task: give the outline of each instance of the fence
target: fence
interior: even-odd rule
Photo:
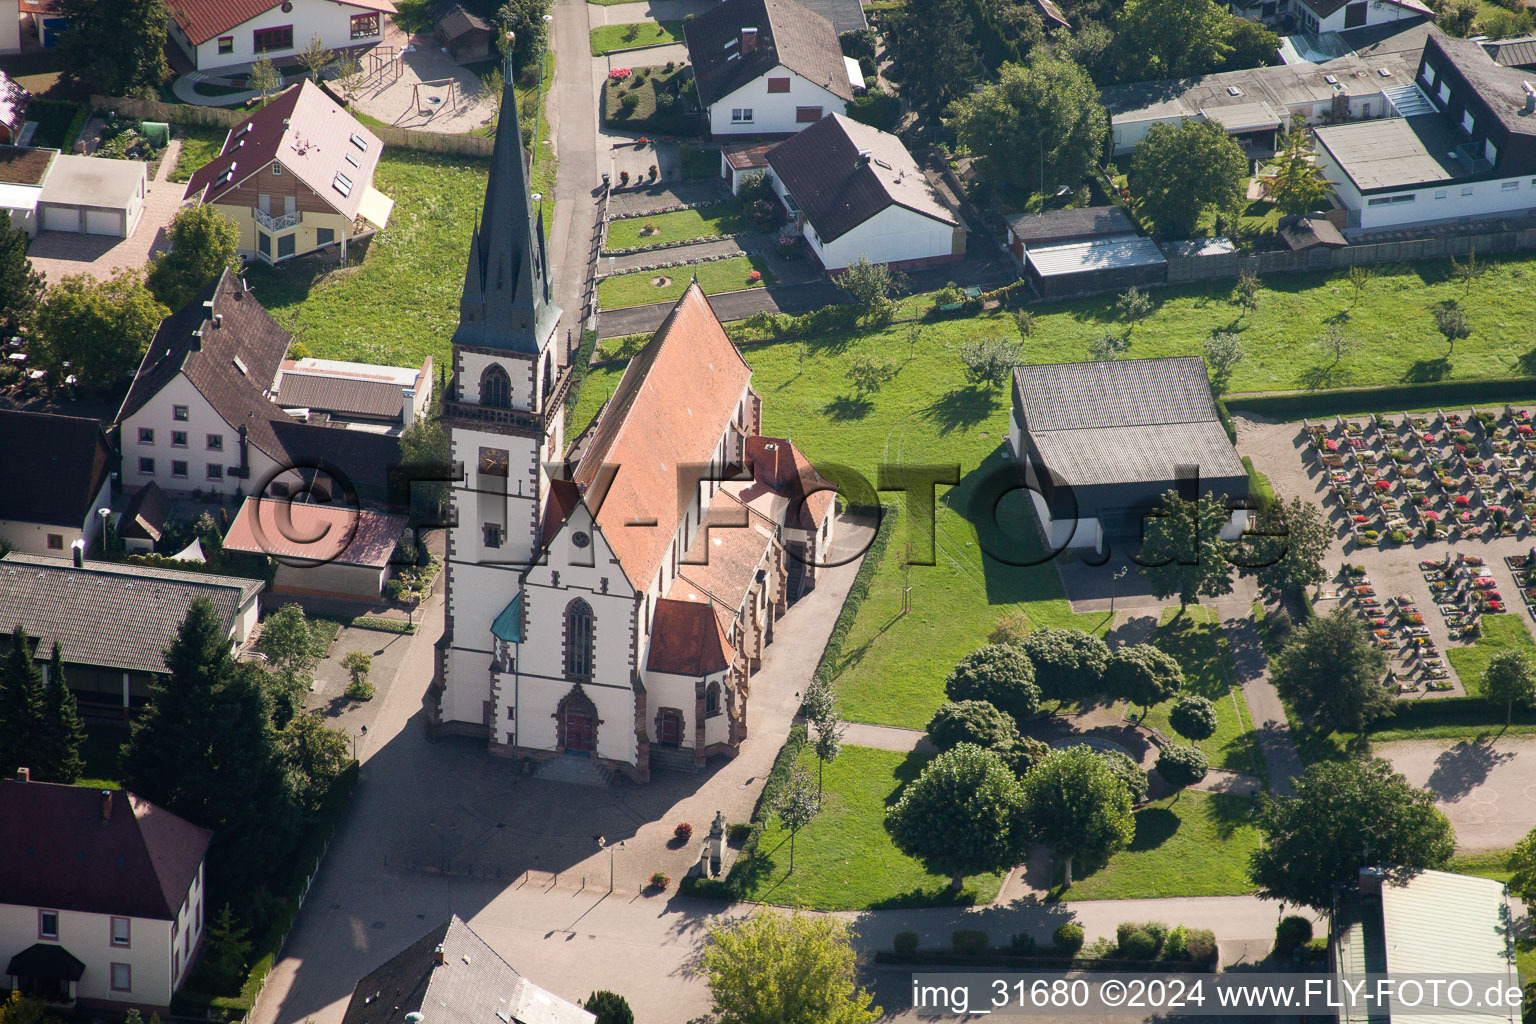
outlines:
[[[1356,266],[1397,263],[1465,256],[1469,253],[1502,254],[1536,249],[1536,228],[1520,230],[1437,236],[1409,240],[1353,245],[1341,248],[1316,248],[1299,251],[1274,251],[1248,255],[1233,253],[1196,256],[1185,258],[1169,256],[1167,282],[1171,285],[1210,280],[1234,279],[1244,272],[1252,272],[1261,276],[1280,273],[1323,272]]]
[[[92,95],[91,102],[93,109],[111,111],[141,120],[162,121],[178,124],[231,128],[245,120],[250,112],[244,110],[186,104],[174,104],[129,98]],[[485,158],[492,154],[494,143],[492,139],[466,134],[450,134],[409,130],[391,126],[369,125],[368,130],[378,137],[384,145],[417,151]]]

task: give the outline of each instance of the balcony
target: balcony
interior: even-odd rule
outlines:
[[[263,212],[258,208],[253,208],[253,215],[257,224],[269,232],[277,232],[293,228],[301,222],[302,213],[298,211],[279,216],[275,216]]]

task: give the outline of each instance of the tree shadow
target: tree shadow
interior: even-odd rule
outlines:
[[[1303,370],[1297,379],[1298,385],[1305,390],[1317,390],[1329,387],[1342,381],[1344,374],[1338,362],[1330,364],[1318,364]]]
[[[1176,835],[1183,822],[1172,809],[1159,807],[1147,807],[1135,813],[1135,836],[1127,849],[1131,852],[1155,850]]]
[[[836,422],[860,420],[867,416],[873,409],[873,403],[867,397],[843,395],[834,399],[823,408],[823,412],[832,420]]]
[[[1407,370],[1402,379],[1408,383],[1422,383],[1433,382],[1441,380],[1450,372],[1451,364],[1448,357],[1442,357],[1435,359],[1423,359],[1415,361]]]
[[[1533,349],[1519,356],[1516,362],[1516,366],[1523,374],[1530,375],[1536,375],[1536,348]]]
[[[1226,841],[1240,828],[1253,823],[1259,806],[1258,802],[1250,797],[1232,794],[1214,794],[1209,794],[1205,802],[1208,809],[1208,815],[1219,837]]]
[[[923,415],[936,425],[941,436],[957,430],[971,429],[988,419],[996,406],[998,395],[992,388],[968,386],[951,390],[923,410]]]
[[[1450,802],[1458,801],[1487,780],[1493,769],[1516,756],[1510,751],[1497,751],[1485,736],[1474,740],[1461,742],[1441,753],[1436,759],[1434,768],[1427,781],[1428,788]]]

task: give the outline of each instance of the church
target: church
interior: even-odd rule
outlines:
[[[526,160],[509,85],[480,221],[472,238],[442,415],[456,468],[446,566],[446,620],[426,701],[432,734],[483,737],[491,754],[530,762],[549,777],[603,782],[617,775],[642,783],[657,769],[697,770],[712,756],[733,756],[746,734],[751,678],[790,603],[813,587],[833,545],[836,494],[789,440],[761,435],[762,404],[748,367],[694,281],[626,371],[592,424],[566,448],[563,407],[572,381],[552,294],[543,220],[528,192]]]

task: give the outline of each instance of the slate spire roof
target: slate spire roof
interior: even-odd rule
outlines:
[[[472,237],[460,308],[460,322],[452,338],[453,344],[502,349],[533,355],[539,354],[554,331],[562,312],[553,300],[549,278],[542,209],[535,213],[529,192],[528,165],[522,141],[510,58],[506,66],[502,105],[483,210]]]

